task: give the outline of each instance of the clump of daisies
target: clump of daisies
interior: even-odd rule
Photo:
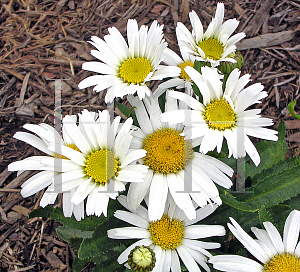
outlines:
[[[226,141],[228,157],[241,158],[248,154],[257,167],[261,157],[249,137],[277,141],[277,132],[266,127],[273,125],[273,120],[261,116],[261,110],[252,107],[268,95],[260,83],[250,84],[250,74],[241,75],[241,71],[233,65],[237,60],[236,43],[245,37],[244,33],[233,34],[239,23],[235,18],[224,21],[224,3],[218,3],[215,16],[204,33],[201,21],[194,10],[189,15],[192,26],[192,33],[181,23],[177,23],[176,34],[181,56],[168,48],[163,36],[163,28],[155,20],[150,27],[143,25],[139,28],[136,20],[129,19],[127,25],[127,41],[115,27],[111,27],[103,39],[92,35],[90,43],[97,49],[90,53],[100,61],[84,62],[82,69],[97,73],[82,80],[79,84],[80,89],[93,86],[96,92],[107,90],[105,98],[106,103],[127,99],[127,106],[115,103],[124,118],[112,115],[106,110],[95,112],[84,110],[77,115],[67,115],[63,118],[62,133],[46,123],[35,125],[27,124],[23,127],[31,133],[17,132],[14,137],[31,145],[46,154],[30,157],[10,164],[7,170],[21,173],[27,170],[38,171],[22,184],[21,196],[27,197],[46,189],[40,202],[41,207],[55,203],[58,194],[63,193],[62,209],[65,217],[75,216],[78,221],[92,215],[110,217],[102,221],[100,228],[108,237],[101,237],[103,243],[109,239],[138,239],[124,250],[117,259],[118,263],[135,272],[180,272],[183,264],[190,272],[210,271],[209,264],[222,271],[250,272],[300,271],[300,247],[297,243],[300,229],[300,211],[293,211],[287,219],[282,240],[276,228],[269,222],[264,223],[265,230],[251,228],[258,240],[253,239],[231,218],[232,224],[228,224],[229,229],[257,260],[236,256],[223,255],[213,256],[208,250],[221,248],[221,244],[210,241],[212,237],[225,235],[225,228],[220,225],[199,224],[201,220],[207,220],[224,201],[238,203],[237,199],[227,201],[226,194],[232,186],[233,169],[217,158]],[[129,211],[119,210],[108,214],[109,201],[118,197],[118,201]],[[113,228],[110,223],[122,221],[133,226]],[[155,91],[150,88],[152,81],[162,80]],[[119,244],[114,250],[120,250]]]

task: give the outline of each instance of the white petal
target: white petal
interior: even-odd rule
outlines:
[[[214,256],[210,258],[209,262],[212,263],[214,268],[222,271],[235,272],[250,272],[248,271],[255,272],[262,272],[264,267],[255,261],[248,258],[236,255],[220,255],[218,256]]]
[[[51,156],[52,156],[52,152],[50,152],[47,148],[47,144],[42,140],[40,138],[29,133],[23,132],[17,132],[13,137],[19,140],[23,141],[40,150],[45,153],[50,155]]]
[[[116,228],[108,231],[108,236],[109,238],[122,239],[137,239],[150,238],[150,233],[147,229],[143,229],[138,227],[125,227],[121,228]]]
[[[201,272],[200,268],[199,267],[193,258],[188,252],[184,246],[180,246],[176,249],[180,257],[188,270],[189,271],[197,272]]]
[[[168,188],[167,181],[164,175],[163,174],[155,173],[153,177],[150,189],[149,198],[149,208],[148,206],[149,219],[150,221],[154,221],[159,220],[162,216],[164,211],[166,199],[167,199]]]
[[[282,254],[284,251],[284,247],[282,239],[278,231],[274,225],[270,222],[263,222],[263,224],[268,233],[269,236],[274,246],[279,254]]]
[[[228,223],[228,227],[235,237],[246,247],[248,251],[260,261],[263,263],[265,263],[269,261],[269,257],[257,243],[256,241],[245,232],[233,218],[229,218],[234,226]]]
[[[147,229],[149,226],[149,222],[137,215],[126,211],[121,211],[119,210],[114,213],[114,215],[115,217],[135,226],[145,229]]]
[[[293,210],[289,215],[286,220],[284,230],[283,236],[283,240],[285,251],[291,254],[294,254],[295,248],[299,237],[300,225],[300,212],[296,210]]]
[[[144,182],[130,184],[130,185],[127,196],[128,205],[130,210],[136,210],[137,208],[140,204],[149,190],[151,182],[152,182],[153,172],[152,170],[149,170],[145,178]]]
[[[122,160],[121,165],[120,167],[123,168],[127,166],[129,164],[137,160],[142,158],[146,156],[147,151],[142,149],[137,149],[139,150],[134,150],[128,153],[124,159]]]
[[[171,250],[171,268],[172,272],[181,272],[180,262],[176,251],[175,250]]]
[[[169,190],[175,202],[180,209],[183,210],[187,217],[191,220],[195,218],[196,218],[196,213],[195,208],[194,208],[188,191],[184,190],[187,188],[184,188],[186,184],[185,185],[186,180],[185,180],[178,175],[180,174],[176,175],[171,173],[167,175],[167,179]],[[183,176],[183,171],[181,171],[181,172]]]
[[[222,226],[214,225],[210,226],[204,225],[193,225],[185,228],[185,238],[195,239],[202,238],[210,237],[215,236],[221,236],[225,235],[226,232],[224,227]]]
[[[51,184],[53,179],[56,174],[52,171],[43,171],[36,174],[27,180],[22,186],[21,195],[25,198],[34,194],[38,192]]]

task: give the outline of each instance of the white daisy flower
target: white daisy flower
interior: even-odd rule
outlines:
[[[23,127],[31,132],[36,134],[37,136],[30,133],[22,132],[17,132],[13,137],[27,143],[47,154],[49,156],[32,156],[20,161],[13,162],[8,167],[8,171],[18,171],[18,175],[24,171],[29,170],[39,170],[40,172],[34,175],[21,185],[22,189],[21,194],[24,198],[28,197],[46,188],[47,188],[40,202],[40,206],[44,207],[50,204],[54,204],[58,194],[57,190],[57,186],[54,186],[53,180],[60,174],[58,169],[55,171],[41,163],[41,160],[61,157],[61,156],[49,150],[49,146],[58,143],[68,146],[71,148],[76,149],[76,147],[72,141],[65,132],[63,129],[63,136],[62,138],[55,129],[47,124],[43,123],[38,125],[32,124],[25,124]],[[84,203],[83,201],[75,205],[70,201],[70,199],[76,191],[72,190],[63,193],[63,212],[65,217],[71,217],[73,213],[75,217],[78,221],[84,218]],[[62,160],[67,164],[66,160]]]
[[[215,15],[204,34],[203,31],[203,27],[201,22],[195,11],[190,12],[189,15],[192,27],[192,33],[180,22],[177,23],[177,28],[179,43],[188,53],[195,55],[197,60],[202,61],[207,61],[211,63],[212,67],[217,67],[221,61],[237,62],[229,55],[236,51],[236,43],[245,37],[245,33],[238,33],[231,37],[230,37],[237,27],[239,23],[236,19],[230,19],[223,23],[224,15],[224,3],[218,3]]]
[[[105,103],[110,102],[116,97],[123,97],[124,95],[137,93],[140,99],[142,99],[151,92],[147,85],[153,80],[160,80],[164,78],[178,76],[181,68],[164,66],[159,65],[162,60],[162,53],[167,45],[163,38],[162,26],[159,26],[155,20],[148,30],[148,26],[142,25],[138,30],[138,25],[136,20],[128,19],[127,30],[128,45],[118,30],[114,27],[108,28],[109,34],[105,36],[103,40],[95,36],[92,37],[90,43],[98,49],[90,51],[94,57],[98,58],[101,62],[88,62],[83,64],[82,69],[102,74],[96,75],[86,78],[78,84],[80,89],[96,85],[94,91],[99,92],[105,89],[108,89],[105,99]]]
[[[229,151],[229,158],[232,154],[236,158],[244,157],[247,153],[253,161],[256,166],[260,163],[260,157],[255,147],[248,137],[249,136],[275,141],[279,138],[276,136],[277,132],[263,127],[264,126],[272,126],[273,122],[270,118],[262,118],[260,115],[261,109],[255,109],[245,110],[250,106],[257,103],[261,103],[260,99],[267,97],[267,92],[263,91],[263,85],[257,83],[245,88],[246,84],[250,81],[250,75],[246,74],[239,78],[241,72],[237,69],[233,70],[227,79],[224,94],[222,88],[222,83],[216,70],[206,67],[201,67],[202,75],[190,66],[185,68],[187,73],[198,87],[203,97],[203,103],[183,93],[171,91],[167,92],[169,96],[173,97],[185,102],[192,110],[179,110],[163,113],[161,117],[163,122],[167,122],[176,123],[185,122],[185,130],[183,134],[189,139],[200,139],[200,152],[206,153],[216,148],[219,153],[222,147],[223,139],[226,138]]]
[[[228,224],[229,229],[233,234],[258,261],[237,255],[224,255],[214,256],[210,258],[209,262],[213,264],[214,268],[221,271],[236,272],[293,272],[300,271],[300,242],[298,242],[300,227],[300,211],[294,210],[289,215],[286,220],[282,239],[276,227],[270,222],[264,222],[263,224],[266,230],[259,229],[255,227],[251,228],[252,231],[257,239],[254,239],[246,233],[234,219],[230,218],[233,225]]]
[[[216,209],[217,205],[208,205],[202,208],[197,209],[195,220],[189,220],[181,210],[177,207],[175,203],[169,195],[166,207],[165,207],[163,216],[159,220],[153,221],[149,220],[147,214],[147,209],[140,205],[136,211],[129,212],[119,210],[115,212],[115,217],[135,226],[133,227],[127,227],[108,230],[108,237],[115,239],[140,239],[122,252],[118,259],[119,264],[127,262],[131,250],[140,245],[147,246],[154,251],[156,260],[155,266],[152,272],[177,272],[181,271],[179,257],[182,260],[188,271],[197,272],[201,271],[198,264],[207,271],[210,271],[207,263],[207,258],[212,256],[206,249],[215,249],[220,247],[220,243],[204,242],[196,240],[198,239],[225,235],[225,227],[217,225],[193,225],[207,217]],[[125,208],[129,209],[125,196],[120,196],[118,199]],[[139,255],[138,261],[143,256]],[[136,271],[146,271],[141,269]],[[148,260],[151,261],[149,255]]]
[[[232,176],[233,170],[228,166],[222,162],[212,157],[193,151],[193,147],[197,143],[186,140],[181,136],[183,124],[173,125],[159,121],[161,112],[158,102],[158,98],[152,95],[146,98],[142,101],[136,97],[128,96],[128,100],[135,109],[136,116],[140,127],[133,132],[132,148],[142,148],[147,151],[147,155],[143,158],[141,163],[148,166],[149,170],[143,183],[132,183],[129,188],[128,195],[129,208],[135,210],[149,191],[149,219],[153,221],[162,217],[168,192],[170,192],[178,207],[183,210],[187,217],[191,219],[196,218],[196,212],[192,203],[192,199],[201,207],[213,202],[221,205],[222,202],[219,196],[219,192],[215,183],[227,189],[232,186],[232,181],[225,175]],[[178,105],[177,100],[169,97],[166,101],[165,106],[165,111],[178,110]]]
[[[163,61],[170,66],[177,67],[181,69],[179,76],[174,77],[160,84],[154,93],[158,96],[159,96],[168,89],[174,87],[178,89],[180,89],[184,88],[186,93],[189,95],[193,94],[192,93],[192,83],[190,78],[187,74],[184,69],[187,65],[193,67],[194,65],[195,58],[193,55],[189,54],[180,48],[182,58],[175,53],[175,52],[168,48],[164,49],[163,56],[164,56]]]
[[[106,217],[108,203],[110,198],[114,199],[118,196],[118,192],[125,189],[125,183],[130,182],[142,182],[147,171],[147,166],[139,165],[135,165],[135,161],[145,156],[147,151],[140,149],[129,151],[129,147],[132,139],[131,132],[132,119],[130,118],[123,124],[122,128],[118,130],[120,119],[118,115],[111,124],[109,114],[107,110],[99,112],[99,117],[96,121],[89,111],[83,110],[79,117],[79,125],[76,124],[76,120],[70,116],[66,116],[63,121],[63,130],[68,137],[73,141],[75,147],[66,145],[63,142],[55,144],[51,142],[48,147],[53,157],[43,157],[39,158],[38,162],[42,167],[40,170],[48,169],[43,181],[38,176],[33,180],[29,180],[23,185],[27,188],[26,190],[32,194],[51,184],[52,188],[56,188],[62,192],[70,191],[74,193],[67,199],[74,205],[81,203],[87,198],[86,207],[86,214],[99,216],[103,213]],[[21,167],[26,168],[21,162]],[[53,172],[55,172],[55,178],[53,178]],[[37,146],[33,141],[32,145]],[[46,175],[48,173],[50,177]]]

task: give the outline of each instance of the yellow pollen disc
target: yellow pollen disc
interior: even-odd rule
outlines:
[[[151,235],[151,239],[155,245],[159,245],[162,249],[166,250],[167,249],[175,249],[179,246],[181,245],[184,235],[184,224],[178,220],[174,219],[170,220],[168,216],[164,214],[161,219],[150,223],[149,229],[148,229]]]
[[[176,173],[181,170],[189,163],[193,156],[193,150],[191,145],[189,141],[184,140],[184,137],[179,135],[181,132],[174,129],[166,128],[162,129],[159,129],[146,137],[143,142],[143,149],[147,150],[147,155],[143,159],[144,164],[148,166],[155,172],[159,172],[165,174],[172,173]]]
[[[192,61],[188,60],[186,60],[186,61],[178,65],[179,68],[181,68],[180,77],[181,78],[185,80],[191,80],[187,73],[185,72],[184,68],[188,66],[189,66],[193,67],[194,65],[194,63]]]
[[[263,272],[293,272],[300,271],[300,260],[296,255],[292,255],[287,253],[282,254],[274,256],[268,263],[267,262],[264,266]]]
[[[152,67],[150,61],[145,58],[137,57],[139,58],[134,58],[125,60],[121,65],[119,71],[119,77],[125,82],[130,84],[131,83],[138,84],[143,83],[145,79],[152,70]]]
[[[56,153],[54,153],[53,157],[56,158],[64,159],[68,159],[68,158],[60,154]],[[67,144],[65,145],[79,152],[81,152],[77,147],[75,144]]]
[[[222,54],[223,54],[224,49],[222,44],[215,39],[214,38],[210,38],[206,40],[204,40],[197,45],[202,49],[205,54],[205,57],[211,59],[215,60],[219,60],[220,59]]]
[[[116,159],[113,152],[108,150],[99,150],[94,152],[87,156],[85,170],[87,176],[91,177],[94,182],[99,183],[102,185],[104,185],[110,180],[116,176],[117,176],[119,169],[120,164],[118,159]]]
[[[232,108],[230,104],[222,97],[218,100],[211,101],[209,105],[205,108],[204,119],[208,125],[210,129],[216,129],[220,131],[223,131],[227,129],[231,129],[236,126],[237,117]]]

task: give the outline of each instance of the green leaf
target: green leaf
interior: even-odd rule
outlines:
[[[199,98],[199,102],[202,103],[203,103],[203,97],[198,87],[194,82],[192,85],[192,88],[194,92]],[[201,67],[203,67],[209,64],[205,63],[207,62],[202,62],[195,60],[193,68],[199,72],[201,75]]]
[[[74,272],[81,272],[82,269],[84,269],[85,265],[86,267],[87,261],[83,260],[80,260],[76,255],[76,257],[73,262],[72,264],[72,268]]]
[[[202,94],[201,94],[199,89],[197,85],[194,83],[192,84],[192,88],[194,92],[199,98],[199,102],[202,103],[203,103],[203,98]]]
[[[55,220],[61,223],[66,227],[83,231],[95,231],[96,227],[105,222],[111,217],[113,216],[114,212],[118,209],[122,209],[122,205],[116,200],[110,200],[108,206],[107,217],[101,215],[100,217],[96,216],[92,216],[84,218],[80,221],[77,221],[74,216],[67,218],[63,215],[62,209],[58,207],[54,208],[54,207],[50,205],[45,207],[46,208],[39,207],[31,212],[29,215],[29,218],[39,217],[50,218]]]
[[[285,155],[288,149],[288,145],[285,138],[286,132],[286,128],[283,120],[278,127],[278,141],[261,141],[255,144],[257,150],[260,156],[261,160],[260,164],[256,167],[249,157],[247,155],[245,162],[245,177],[251,176],[251,178],[262,171],[262,170],[270,168],[277,163],[285,158]]]
[[[93,231],[82,231],[77,229],[65,227],[66,226],[60,226],[56,228],[57,235],[58,234],[63,240],[67,241],[71,238],[77,237],[78,238],[83,238],[83,239],[87,238],[91,238],[93,233]]]
[[[264,206],[262,206],[259,210],[258,212],[259,218],[260,223],[263,228],[263,222],[273,222],[273,218],[272,217],[268,212]]]
[[[117,272],[124,271],[124,267],[125,268],[123,264],[119,264],[116,257],[107,262],[101,264],[97,264],[93,269],[91,272],[102,272],[115,271]],[[97,260],[95,259],[92,261],[95,263],[97,263]],[[130,271],[132,272],[131,269]]]
[[[220,196],[223,202],[232,207],[239,210],[247,212],[251,212],[252,213],[258,211],[258,209],[252,207],[246,203],[238,201],[235,197],[226,191],[224,191],[222,195],[221,193]]]
[[[104,221],[108,220],[107,219],[106,217],[102,216],[101,217],[93,216],[86,218],[80,221],[77,221],[74,216],[67,218],[63,215],[62,209],[57,207],[55,209],[54,207],[49,205],[44,208],[40,207],[34,210],[29,214],[29,218],[39,217],[50,218],[55,220],[61,223],[65,226],[70,228],[74,228],[83,231],[94,231],[95,228]]]
[[[240,210],[238,210],[230,206],[229,206],[225,203],[223,203],[215,212],[206,218],[201,221],[201,224],[210,225],[221,225],[225,226],[230,222],[229,217],[233,218],[241,225],[243,229],[247,232],[249,231],[251,227],[256,226],[260,223],[259,222],[258,216],[256,212],[251,212],[251,213]]]
[[[250,187],[249,190],[254,190],[254,195],[251,195],[245,202],[254,207],[261,208],[259,207],[264,206],[267,208],[277,205],[287,200],[300,194],[300,188],[299,184],[300,180],[299,174],[300,168],[300,164],[292,168],[289,168],[279,173],[267,177],[258,183],[254,186]]]
[[[130,108],[125,105],[121,103],[116,100],[115,99],[114,103],[118,110],[128,118],[131,117],[133,118],[133,121],[134,125],[139,126],[138,123],[135,113],[133,109],[134,108]]]
[[[297,195],[297,196],[293,198],[288,202],[289,206],[293,209],[300,210],[300,195]]]
[[[120,253],[126,249],[126,246],[122,244],[125,241],[123,240],[121,244],[120,241],[116,239],[112,239],[108,238],[107,233],[108,230],[114,228],[123,226],[125,224],[121,221],[116,218],[112,217],[105,222],[97,227],[94,232],[91,238],[84,239],[79,249],[78,254],[79,259],[85,259],[90,260],[95,259],[98,264],[109,260],[120,255]]]
[[[82,231],[77,229],[65,227],[66,226],[60,226],[56,228],[56,232],[59,237],[65,241],[67,241],[73,249],[74,249],[78,250],[80,246],[83,239],[87,238],[91,238],[93,233],[92,231]]]
[[[160,108],[162,112],[165,112],[166,95],[166,92],[163,93],[163,94],[158,97],[158,100]]]
[[[300,164],[300,157],[295,157],[291,158],[288,158],[279,162],[279,163],[268,169],[263,170],[262,172],[254,176],[252,179],[253,184],[255,184],[262,181],[268,177],[275,176],[282,172],[297,166]]]
[[[296,115],[294,111],[294,109],[296,105],[296,100],[294,100],[288,104],[288,109],[291,115],[296,118],[300,120],[300,115]]]
[[[273,223],[280,233],[284,233],[283,232],[285,221],[287,217],[291,211],[292,210],[290,206],[288,205],[281,204],[271,207],[272,208],[268,209],[268,213],[272,216],[273,220],[272,221]]]

